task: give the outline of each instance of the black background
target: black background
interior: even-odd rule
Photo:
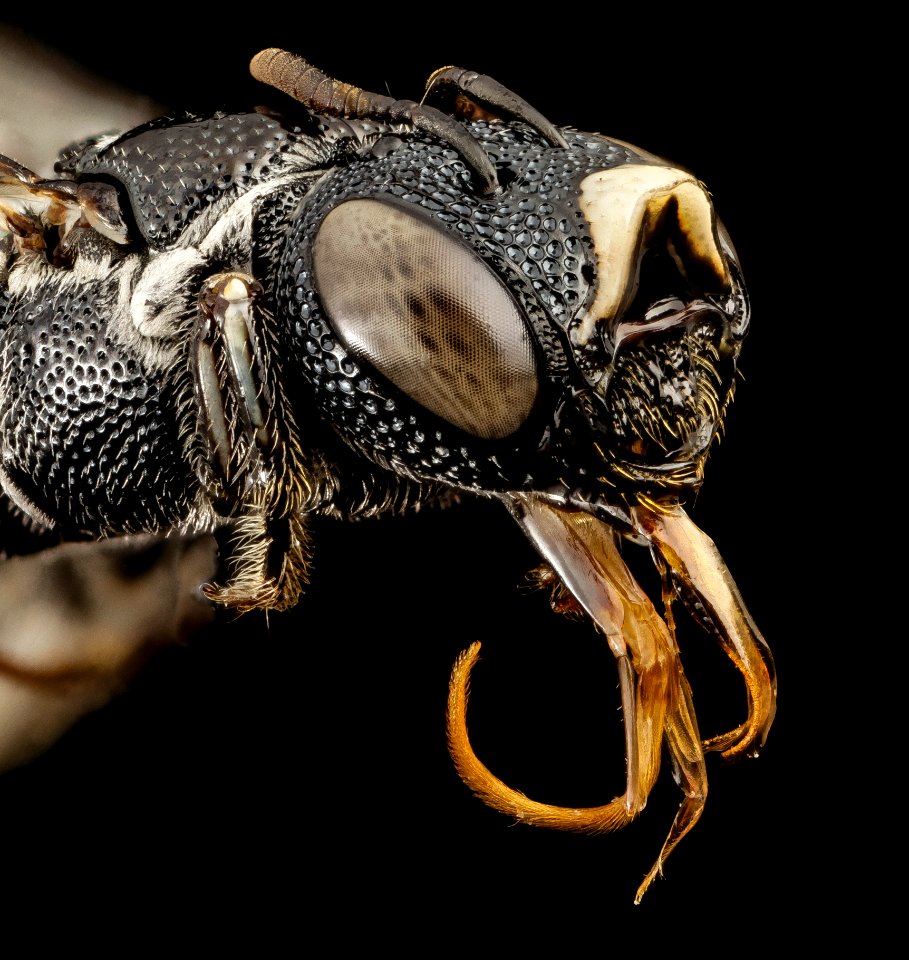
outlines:
[[[566,956],[619,948],[624,936],[662,930],[682,944],[724,924],[749,940],[793,920],[807,933],[839,894],[850,897],[864,885],[851,860],[862,843],[862,816],[835,819],[861,760],[849,745],[857,672],[845,670],[854,626],[835,595],[851,581],[850,549],[828,530],[839,408],[830,395],[830,330],[844,306],[843,259],[825,269],[828,137],[823,108],[835,82],[836,65],[817,56],[812,36],[775,24],[650,14],[620,18],[567,6],[540,14],[447,8],[433,15],[403,8],[227,23],[189,6],[177,25],[169,12],[129,29],[94,15],[77,26],[27,22],[25,27],[104,75],[175,107],[267,102],[273,95],[245,77],[248,58],[265,45],[293,48],[333,75],[371,90],[418,99],[430,71],[450,62],[494,75],[557,122],[627,140],[689,168],[706,183],[737,247],[753,300],[753,327],[741,361],[743,381],[692,516],[717,542],[776,658],[781,687],[778,717],[762,757],[728,766],[709,756],[710,793],[704,815],[639,907],[631,907],[635,887],[656,856],[679,800],[668,769],[640,821],[618,835],[590,839],[514,826],[473,799],[452,770],[445,750],[443,716],[448,670],[458,651],[477,638],[485,642],[470,717],[476,747],[497,773],[535,798],[576,805],[602,803],[622,787],[622,749],[614,663],[589,628],[560,622],[542,599],[519,589],[533,556],[510,520],[489,502],[350,526],[320,524],[312,588],[293,614],[225,620],[191,645],[163,653],[119,702],[83,722],[43,759],[0,780],[0,815],[11,827],[6,871],[53,896],[119,896],[156,919],[187,911],[227,931],[249,926],[300,938],[331,933],[339,950],[357,936],[402,949],[474,943],[478,916],[503,943],[556,930]],[[681,642],[704,734],[738,723],[742,684],[706,639],[693,632]]]

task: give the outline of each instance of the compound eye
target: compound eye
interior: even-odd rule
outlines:
[[[429,222],[393,204],[357,198],[338,205],[326,216],[314,241],[312,255],[315,286],[340,342],[354,357],[368,362],[395,386],[431,412],[472,435],[486,439],[500,439],[512,434],[524,423],[533,406],[539,386],[533,342],[522,313],[506,286],[475,252]]]

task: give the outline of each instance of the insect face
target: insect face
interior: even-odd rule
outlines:
[[[11,160],[0,161],[0,223],[7,231],[0,328],[0,480],[12,516],[36,536],[92,541],[132,534],[194,538],[220,530],[225,547],[218,581],[204,588],[209,600],[241,610],[292,607],[306,582],[310,553],[308,521],[315,514],[352,518],[475,495],[498,500],[546,562],[541,581],[563,585],[556,607],[588,615],[617,661],[625,727],[625,791],[605,805],[581,810],[538,803],[502,783],[475,755],[466,732],[467,687],[478,644],[456,663],[448,705],[450,748],[461,777],[487,803],[528,823],[597,833],[622,828],[643,810],[667,751],[684,800],[638,899],[701,814],[707,792],[705,750],[733,757],[758,751],[774,717],[773,661],[715,545],[688,519],[683,502],[702,483],[707,456],[733,394],[736,364],[750,318],[737,257],[702,184],[685,170],[602,135],[558,129],[490,78],[449,67],[430,78],[429,96],[454,111],[376,96],[336,82],[289,53],[267,50],[253,61],[254,74],[300,101],[287,110],[169,118],[65,152],[58,165],[61,181],[43,181]],[[747,718],[734,730],[702,741],[675,637],[672,604],[676,596],[719,642],[746,680]],[[621,557],[622,540],[649,547],[664,584],[662,616]]]

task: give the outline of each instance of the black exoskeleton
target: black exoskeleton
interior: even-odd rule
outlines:
[[[451,67],[431,77],[427,95],[443,108],[382,97],[337,82],[284,51],[265,51],[253,61],[254,75],[297,99],[271,111],[173,116],[65,151],[57,166],[60,180],[43,181],[11,159],[0,160],[0,226],[8,233],[0,278],[0,483],[9,514],[36,536],[91,541],[137,533],[180,535],[229,530],[225,580],[206,589],[211,599],[243,610],[292,606],[307,578],[309,515],[364,516],[442,498],[476,495],[500,499],[610,645],[618,661],[627,735],[627,792],[604,807],[575,811],[535,803],[501,784],[475,757],[466,738],[466,686],[475,651],[458,663],[450,703],[450,745],[463,778],[488,803],[525,819],[564,829],[615,830],[642,810],[666,745],[686,800],[641,895],[673,847],[700,816],[706,789],[703,750],[750,754],[763,743],[773,717],[775,686],[770,656],[714,546],[687,518],[681,503],[701,483],[705,461],[732,396],[737,357],[749,324],[748,303],[734,251],[703,186],[688,171],[601,135],[558,128],[492,79]],[[616,549],[618,536],[652,547],[659,568],[703,626],[715,633],[746,679],[748,718],[739,728],[702,743],[671,629],[636,584]]]

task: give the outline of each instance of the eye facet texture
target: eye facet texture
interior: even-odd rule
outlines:
[[[313,270],[316,287],[339,338],[354,356],[371,364],[396,387],[436,415],[468,433],[484,439],[501,439],[514,433],[527,419],[538,393],[538,379],[533,344],[514,298],[486,263],[464,245],[426,221],[394,205],[374,200],[358,199],[340,204],[326,216],[313,245]]]

